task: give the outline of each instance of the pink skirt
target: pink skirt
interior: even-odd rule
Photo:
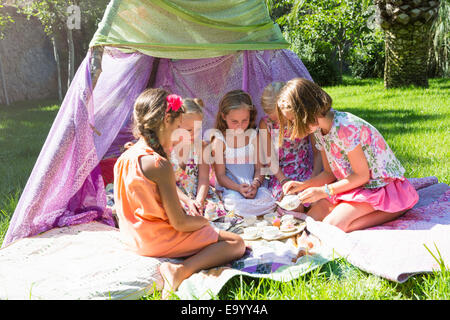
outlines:
[[[384,187],[369,189],[360,187],[340,194],[334,195],[330,200],[331,203],[335,205],[341,202],[363,202],[369,204],[376,210],[393,213],[410,209],[419,201],[419,195],[411,184],[407,179],[402,180],[396,179]]]

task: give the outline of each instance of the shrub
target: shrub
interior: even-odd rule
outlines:
[[[295,32],[291,32],[290,34],[285,33],[285,36],[291,44],[290,50],[291,50],[299,56],[315,82],[322,86],[341,84],[342,78],[339,69],[335,51],[332,46],[332,45],[326,42],[320,41],[311,42],[303,41],[301,37],[296,36]]]
[[[384,38],[381,31],[377,31],[373,33],[365,35],[362,40],[361,43],[351,48],[349,56],[349,68],[352,76],[360,79],[367,78],[379,78],[384,76],[385,50]]]

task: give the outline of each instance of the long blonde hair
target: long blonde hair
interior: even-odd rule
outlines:
[[[249,128],[255,129],[255,124],[257,112],[250,95],[246,92],[242,90],[232,90],[223,96],[219,103],[219,109],[216,117],[216,121],[215,128],[222,132],[224,135],[227,128],[226,122],[221,115],[226,116],[230,111],[235,110],[242,108],[247,108],[250,113],[250,119]]]
[[[279,81],[277,82],[273,82],[266,86],[263,91],[261,97],[261,104],[263,111],[267,114],[269,114],[276,110],[277,106],[277,98],[279,93],[282,88],[286,83],[286,82]]]
[[[303,78],[294,78],[286,83],[278,95],[278,102],[282,100],[287,102],[287,107],[293,111],[295,115],[293,122],[286,120],[277,104],[278,115],[280,120],[279,142],[281,143],[286,131],[291,132],[291,136],[290,139],[302,138],[309,134],[309,126],[316,124],[318,116],[325,116],[332,106],[332,98],[318,85],[313,82]]]

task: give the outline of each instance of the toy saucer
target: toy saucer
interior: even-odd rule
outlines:
[[[263,234],[262,237],[263,239],[268,241],[277,240],[284,238],[286,236],[281,232],[278,233],[273,236],[267,236]]]
[[[242,238],[242,239],[250,241],[259,239],[260,238],[260,234],[259,232],[257,233],[253,236],[245,235],[247,234],[243,233],[240,235]]]

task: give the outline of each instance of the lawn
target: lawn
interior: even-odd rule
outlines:
[[[450,183],[449,156],[450,134],[450,79],[431,79],[429,89],[410,88],[385,90],[381,79],[357,80],[345,77],[344,85],[324,88],[332,96],[334,108],[351,112],[365,119],[377,127],[406,169],[406,177],[415,177],[436,176],[440,182]],[[450,271],[446,270],[432,274],[416,275],[403,284],[398,284],[364,272],[353,266],[342,258],[328,263],[309,274],[288,283],[280,283],[268,280],[232,279],[220,292],[217,299],[406,299],[450,299]],[[3,240],[10,219],[59,108],[59,104],[54,101],[35,101],[0,107],[0,177],[0,244]],[[144,299],[158,299],[160,294],[155,294]]]

